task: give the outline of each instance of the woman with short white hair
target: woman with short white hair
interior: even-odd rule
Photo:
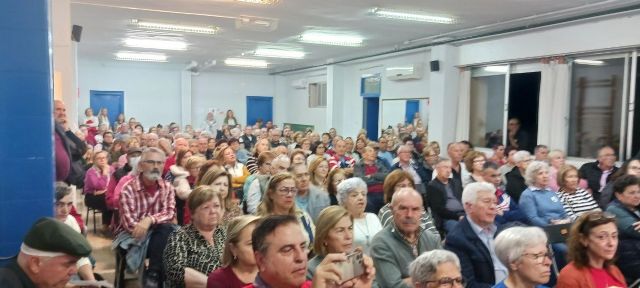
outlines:
[[[465,282],[461,274],[460,262],[457,256],[452,252],[440,249],[436,249],[424,253],[411,262],[409,266],[409,273],[411,280],[415,288],[430,287],[465,287]],[[429,285],[433,283],[436,285]]]
[[[494,288],[524,288],[545,287],[541,285],[549,281],[551,273],[550,268],[552,261],[553,254],[548,250],[546,233],[540,228],[536,227],[514,227],[503,230],[495,239],[495,252],[497,257],[507,268],[509,272],[508,277],[504,280],[496,284]]]
[[[541,227],[554,224],[569,223],[569,218],[563,206],[562,202],[556,194],[548,188],[549,184],[549,166],[545,162],[539,161],[533,161],[527,168],[525,174],[525,182],[528,187],[522,194],[519,202],[520,208],[533,225]]]
[[[338,204],[345,208],[353,218],[353,225],[354,243],[356,247],[362,247],[365,253],[369,254],[370,243],[373,238],[378,232],[382,230],[382,225],[377,215],[370,213],[365,213],[365,209],[367,205],[367,185],[362,179],[356,177],[347,179],[337,185],[337,195]]]

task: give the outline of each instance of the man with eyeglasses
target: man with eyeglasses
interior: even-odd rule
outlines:
[[[593,197],[596,201],[599,201],[602,190],[610,180],[612,175],[619,169],[615,165],[617,158],[614,149],[609,146],[604,146],[599,149],[597,153],[597,160],[594,162],[586,163],[581,166],[579,170],[580,178],[587,180],[588,186],[592,193]]]
[[[380,287],[391,288],[409,288],[414,284],[409,274],[409,264],[421,254],[427,251],[441,248],[440,235],[421,228],[421,218],[424,210],[421,194],[412,188],[403,188],[393,194],[391,201],[391,208],[393,216],[393,224],[387,226],[375,235],[371,244],[371,253],[376,269],[376,281]]]
[[[462,194],[462,199],[466,215],[446,236],[444,248],[455,253],[461,261],[462,274],[468,283],[468,287],[484,287],[488,288],[505,279],[508,274],[508,270],[498,258],[495,251],[494,238],[497,228],[494,223],[497,212],[497,199],[495,193],[495,187],[491,184],[484,182],[477,182],[466,185]]]
[[[299,164],[291,167],[290,172],[294,177],[297,193],[295,198],[296,206],[309,214],[314,222],[315,222],[321,211],[330,205],[330,200],[328,194],[315,186],[310,184],[310,174],[306,165],[304,164]]]
[[[127,251],[127,270],[134,271],[141,267],[145,258],[149,258],[149,266],[143,277],[143,287],[162,287],[164,272],[162,255],[169,236],[176,228],[172,222],[175,212],[175,194],[172,184],[162,179],[162,170],[166,158],[164,152],[157,148],[152,147],[144,150],[138,165],[139,175],[125,184],[120,195],[119,203],[120,221],[113,247],[118,247]]]

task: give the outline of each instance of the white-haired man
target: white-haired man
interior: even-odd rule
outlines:
[[[468,283],[468,287],[492,287],[507,277],[508,270],[498,259],[495,252],[494,239],[497,229],[494,223],[497,212],[497,199],[494,186],[485,182],[477,182],[466,185],[462,194],[462,199],[466,215],[447,235],[444,248],[455,253],[461,261],[462,274]]]

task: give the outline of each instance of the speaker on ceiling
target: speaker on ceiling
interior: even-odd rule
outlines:
[[[440,67],[440,65],[439,60],[433,60],[435,61],[430,61],[430,70],[431,72],[435,72],[439,71]]]
[[[78,25],[72,25],[72,29],[71,33],[72,37],[71,37],[73,41],[78,42],[80,42],[83,27]]]

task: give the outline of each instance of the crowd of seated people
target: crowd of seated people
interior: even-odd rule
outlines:
[[[290,126],[278,127],[270,122],[243,127],[230,111],[208,113],[201,127],[156,126],[146,131],[132,118],[127,125],[122,115],[114,125],[97,124],[95,134],[75,131],[85,146],[84,199],[105,212],[105,225],[111,225],[106,236],[113,237],[113,248],[125,254],[129,271],[138,271],[145,287],[333,287],[336,283],[346,287],[463,287],[533,287],[556,284],[560,287],[604,287],[606,283],[624,287],[639,277],[640,233],[640,159],[628,159],[618,171],[614,150],[606,145],[598,151],[597,161],[578,168],[564,163],[564,153],[538,145],[533,153],[496,144],[491,155],[475,149],[466,141],[447,143],[446,157],[440,156],[440,144],[428,141],[428,131],[409,123],[383,131],[382,137],[370,141],[363,130],[353,139],[335,131],[293,131]],[[355,251],[363,252],[364,275],[344,280],[338,264]],[[549,246],[544,230],[563,223],[572,227],[567,241]],[[65,211],[68,200],[62,194],[55,204]],[[87,111],[86,126],[101,121]],[[560,273],[553,276],[552,259]],[[80,276],[88,274],[85,260]],[[61,214],[61,222],[74,220]]]

